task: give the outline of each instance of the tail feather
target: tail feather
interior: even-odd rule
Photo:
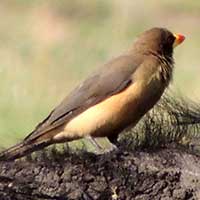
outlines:
[[[48,141],[37,141],[29,143],[28,143],[24,141],[21,142],[0,153],[0,161],[9,161],[14,160],[21,157],[25,156],[35,151],[37,151],[51,144],[50,140],[46,140]]]

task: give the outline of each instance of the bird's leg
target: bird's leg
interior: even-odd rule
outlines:
[[[102,146],[99,144],[98,143],[95,139],[95,138],[91,136],[88,136],[86,137],[95,148],[97,152],[97,153],[101,153],[103,150]]]
[[[118,135],[111,135],[113,136],[109,136],[107,137],[111,144],[112,144],[116,149],[118,145],[119,147],[119,143],[117,139],[118,139]]]
[[[106,148],[102,146],[101,145],[98,141],[98,138],[95,138],[91,136],[87,136],[89,137],[86,137],[95,148],[96,149],[96,153],[99,154],[107,153],[117,149],[117,148],[113,143],[109,142],[109,146],[107,141],[107,146]]]

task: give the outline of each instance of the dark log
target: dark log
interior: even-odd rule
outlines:
[[[139,151],[134,152],[121,149],[102,155],[96,155],[84,152],[78,154],[68,153],[54,153],[49,156],[43,154],[33,159],[23,159],[13,162],[0,162],[0,200],[37,200],[50,199],[61,200],[68,199],[72,200],[83,199],[87,200],[98,199],[112,200],[134,199],[138,200],[159,199],[165,200],[176,199],[200,199],[200,161],[199,157],[179,149],[175,149],[170,147],[151,152]]]

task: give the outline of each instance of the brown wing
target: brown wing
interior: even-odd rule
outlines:
[[[131,76],[137,68],[142,62],[142,59],[137,58],[137,59],[132,56],[125,55],[127,56],[121,56],[112,60],[100,68],[96,71],[87,79],[70,93],[49,115],[46,119],[39,124],[32,133],[27,136],[24,140],[27,141],[31,141],[48,132],[49,131],[54,129],[66,123],[74,117],[88,108],[96,104],[113,95],[118,93],[127,87],[132,81]]]

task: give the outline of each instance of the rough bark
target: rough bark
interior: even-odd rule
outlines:
[[[68,153],[52,153],[49,157],[45,154],[38,156],[34,159],[23,159],[13,162],[0,162],[0,200],[13,200],[17,199],[30,200],[56,199],[54,200],[75,199],[83,199],[87,200],[98,199],[112,200],[134,199],[138,200],[159,199],[165,200],[176,199],[200,199],[200,158],[185,151],[172,148],[166,148],[151,152],[139,151],[126,151],[122,149],[102,155],[96,155],[84,152],[78,154]]]

